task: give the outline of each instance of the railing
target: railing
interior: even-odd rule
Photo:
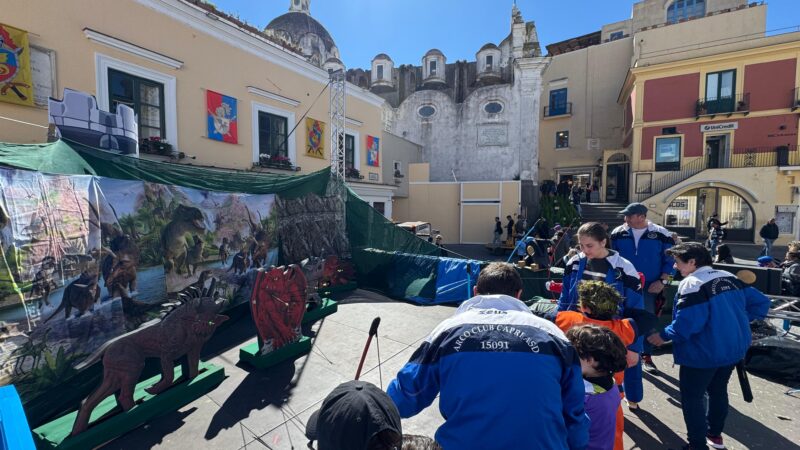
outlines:
[[[670,172],[654,181],[651,174],[650,182],[643,184],[636,180],[636,190],[634,194],[636,201],[641,201],[659,193],[683,181],[708,168],[707,159],[704,157],[692,161],[684,166],[679,170]]]
[[[723,154],[713,159],[709,154],[683,165],[679,170],[668,172],[663,176],[653,181],[651,177],[655,174],[662,174],[666,172],[643,172],[651,175],[649,181],[634,180],[635,184],[634,196],[637,201],[641,201],[658,194],[675,185],[707,169],[748,168],[767,167],[800,166],[800,150],[797,145],[785,145],[787,146],[751,147],[734,149],[727,157]]]
[[[745,113],[749,113],[750,107],[750,93],[741,93],[736,95],[713,98],[702,98],[697,100],[696,105],[696,117],[721,114]]]
[[[553,107],[549,106],[544,106],[544,117],[552,117],[566,115],[572,115],[572,102],[568,102],[563,105],[558,105]]]
[[[787,146],[767,147],[751,147],[735,149],[727,161],[709,161],[709,168],[735,168],[758,167],[785,166],[791,166],[800,165],[800,153],[797,145],[785,145]]]
[[[792,101],[791,106],[792,111],[794,111],[798,109],[800,109],[800,88],[795,88],[793,91]]]

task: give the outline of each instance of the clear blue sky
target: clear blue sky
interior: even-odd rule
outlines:
[[[311,14],[326,27],[336,41],[343,61],[348,68],[368,68],[373,57],[379,53],[387,53],[396,64],[418,64],[427,50],[434,48],[442,50],[449,62],[462,59],[473,60],[478,49],[487,42],[499,43],[509,34],[512,0],[311,0]],[[543,51],[548,44],[599,30],[602,25],[630,18],[633,0],[519,0],[517,2],[525,21],[535,21]],[[254,26],[264,28],[271,19],[288,11],[290,0],[211,0],[219,9],[238,16]],[[800,0],[770,0],[768,4],[767,30],[800,26]]]

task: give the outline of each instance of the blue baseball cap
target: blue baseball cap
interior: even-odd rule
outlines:
[[[759,266],[763,267],[770,263],[780,263],[776,259],[770,256],[762,256],[757,259]]]
[[[618,213],[623,216],[636,215],[646,215],[649,209],[645,205],[641,203],[636,202],[628,205],[627,207]]]

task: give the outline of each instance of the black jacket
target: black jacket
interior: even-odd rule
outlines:
[[[761,227],[759,234],[761,238],[768,239],[777,239],[779,235],[779,229],[777,224],[768,223]]]
[[[784,268],[782,274],[782,294],[788,296],[800,296],[800,261],[795,261]]]

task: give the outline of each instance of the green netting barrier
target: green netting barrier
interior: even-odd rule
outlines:
[[[351,247],[353,261],[357,271],[360,286],[377,290],[394,298],[404,298],[420,296],[432,298],[435,288],[435,265],[438,260],[439,248],[414,234],[396,226],[355,194],[352,190],[347,189],[346,216],[347,231]],[[400,254],[411,256],[419,255],[417,262],[402,263],[398,260]],[[389,279],[384,275],[391,271],[402,272],[402,276]]]

